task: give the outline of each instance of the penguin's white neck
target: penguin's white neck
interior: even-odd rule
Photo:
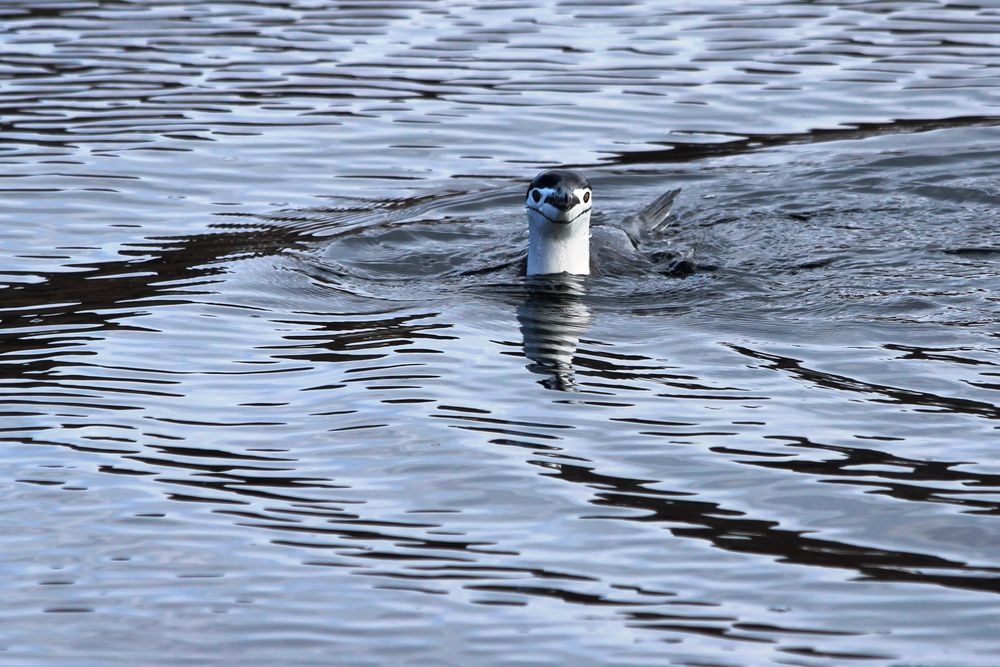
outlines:
[[[589,240],[590,234],[590,210],[568,223],[554,223],[535,210],[528,208],[529,238],[527,270],[527,276],[565,273],[580,275],[590,275],[590,264]]]

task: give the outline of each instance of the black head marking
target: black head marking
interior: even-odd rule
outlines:
[[[534,188],[549,188],[554,189],[559,188],[569,192],[583,188],[589,189],[590,185],[586,178],[577,172],[569,170],[562,170],[558,169],[543,172],[536,176],[528,187],[528,191]]]

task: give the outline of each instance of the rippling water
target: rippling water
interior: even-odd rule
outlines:
[[[1000,409],[1000,219],[1000,9],[975,2],[431,2],[100,2],[37,0],[0,5],[0,318],[3,556],[0,655],[2,665],[373,664],[995,665],[1000,612],[1000,465],[995,456]],[[526,182],[542,167],[559,164],[585,170],[595,187],[595,211],[613,223],[670,188],[682,187],[671,228],[635,262],[614,261],[588,281],[527,281],[517,275],[527,239],[521,201]]]

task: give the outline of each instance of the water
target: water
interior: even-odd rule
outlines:
[[[1000,613],[998,379],[1000,11],[988,4],[905,1],[832,3],[622,2],[89,2],[66,0],[0,5],[0,327],[3,357],[0,656],[3,665],[368,664],[994,665]],[[608,221],[622,219],[669,188],[682,187],[669,234],[648,244],[639,263],[616,262],[589,281],[538,285],[516,275],[527,239],[521,204],[526,181],[556,163],[583,169],[595,187],[595,209]]]

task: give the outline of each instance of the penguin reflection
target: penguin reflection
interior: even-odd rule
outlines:
[[[528,291],[517,312],[523,339],[524,354],[530,362],[527,366],[529,371],[546,376],[540,383],[547,388],[562,391],[575,391],[577,387],[573,362],[580,338],[588,329],[592,312],[582,299],[585,294],[584,278],[565,274],[552,276],[528,278]]]

